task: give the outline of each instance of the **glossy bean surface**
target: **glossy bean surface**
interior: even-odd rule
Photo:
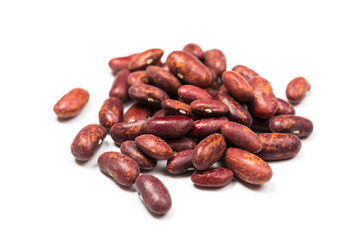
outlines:
[[[142,134],[143,134],[143,125],[148,121],[146,120],[135,120],[137,121],[127,122],[123,122],[115,124],[114,124],[110,130],[110,135],[113,140],[114,140],[115,144],[119,145],[124,141],[129,140],[133,140],[138,136]]]
[[[174,152],[180,152],[182,151],[194,149],[196,146],[196,142],[192,139],[188,137],[179,137],[181,138],[166,140],[167,143],[171,148]]]
[[[145,70],[147,66],[152,65],[156,65],[160,60],[164,53],[165,52],[161,49],[155,48],[154,49],[150,49],[136,55],[129,61],[128,68],[130,71],[141,70]]]
[[[237,66],[233,67],[232,71],[234,71],[238,73],[242,76],[248,81],[254,77],[258,76],[260,75],[253,70],[248,67],[247,67],[243,65],[235,65]]]
[[[226,63],[226,58],[224,54],[221,50],[217,49],[213,49],[206,51],[204,54],[204,64],[214,70],[217,76],[221,76],[224,71],[226,71],[227,61]]]
[[[114,58],[109,61],[109,67],[113,70],[114,74],[123,69],[127,69],[130,61],[133,57],[137,55],[138,54],[132,54],[127,56]]]
[[[213,100],[213,98],[209,93],[202,89],[198,87],[191,85],[183,85],[178,89],[178,93],[179,99],[180,100],[186,103],[191,104],[193,101],[198,100]]]
[[[238,100],[242,102],[249,102],[253,97],[253,92],[252,88],[248,82],[239,74],[237,72],[231,71],[227,71],[222,74],[222,81],[224,85],[228,92]]]
[[[133,72],[128,75],[127,82],[129,86],[130,87],[135,85],[144,84],[149,84],[150,82],[150,80],[148,76],[146,71],[144,70],[140,70],[142,71],[137,71]]]
[[[172,157],[173,156],[173,152],[169,145],[163,140],[160,138],[154,135],[150,134],[143,134],[143,135],[136,137],[135,140],[136,143],[138,148],[147,155],[155,159],[160,160],[166,160]]]
[[[255,155],[259,156],[262,160],[282,160],[292,158],[297,155],[301,148],[301,143],[300,139],[296,136],[292,134],[288,133],[263,133],[258,135],[262,143],[262,150]]]
[[[229,120],[225,117],[220,117],[216,118],[206,118],[198,120],[194,122],[192,127],[188,133],[187,136],[191,137],[192,138],[198,138],[200,139],[208,136],[214,133],[220,133],[222,125],[224,125]]]
[[[291,104],[297,104],[301,102],[304,98],[311,87],[310,83],[304,78],[302,77],[298,77],[294,79],[287,85],[286,91],[286,95]]]
[[[132,99],[141,103],[147,106],[158,108],[160,108],[162,100],[169,99],[169,95],[161,89],[151,85],[143,84],[139,84],[141,85],[135,85],[129,88],[129,94]]]
[[[128,141],[123,142],[120,147],[121,152],[126,155],[130,157],[136,161],[140,168],[140,169],[149,170],[153,169],[157,164],[157,161],[141,152],[139,148],[137,146],[135,141],[128,140]]]
[[[313,129],[313,125],[312,121],[304,117],[299,116],[295,115],[281,115],[273,118],[272,118],[270,122],[269,127],[272,132],[291,133],[301,138],[309,136],[312,133]]]
[[[202,60],[204,57],[204,53],[202,49],[199,45],[192,43],[188,43],[190,44],[185,45],[183,49],[183,51],[187,52],[193,55],[200,60]]]
[[[147,76],[148,74],[151,83],[156,86],[160,88],[169,94],[173,96],[177,96],[177,91],[180,86],[181,86],[181,82],[172,74],[162,69],[161,67],[157,66],[150,66],[146,68]]]
[[[82,109],[84,108],[87,103],[89,99],[89,92],[81,88],[74,88],[63,96],[58,102],[54,105],[53,110],[58,117],[61,118],[70,118],[75,116],[79,114]]]
[[[122,101],[126,101],[129,97],[128,91],[129,87],[127,80],[128,76],[130,73],[127,69],[123,69],[118,72],[114,80],[111,88],[109,92],[109,96],[112,97],[116,97],[120,99]]]
[[[278,108],[276,112],[275,111],[275,115],[284,115],[289,114],[294,115],[295,113],[295,108],[288,102],[282,99],[278,98],[277,97],[278,104]]]
[[[194,100],[190,105],[192,112],[199,115],[211,117],[222,116],[226,114],[229,110],[228,106],[222,102],[221,101],[213,100]]]
[[[136,102],[132,104],[125,113],[123,118],[124,122],[130,122],[142,119],[147,119],[151,117],[153,113],[153,109],[140,103]]]
[[[192,112],[190,105],[187,104],[183,102],[172,99],[167,99],[163,101],[162,100],[161,106],[165,113],[171,115],[179,115],[190,116]]]
[[[175,154],[174,155],[172,158],[168,159],[166,167],[168,172],[172,174],[181,174],[195,169],[192,163],[193,154],[193,150],[184,150],[186,151],[182,151]]]
[[[123,105],[120,99],[115,97],[111,97],[104,101],[104,102],[98,114],[100,125],[108,129],[112,127],[115,124],[122,121],[123,119]]]
[[[214,168],[201,171],[198,170],[193,173],[191,177],[192,182],[196,185],[204,187],[220,187],[224,186],[230,182],[232,180],[233,176],[233,172],[229,169],[221,167],[217,168]]]

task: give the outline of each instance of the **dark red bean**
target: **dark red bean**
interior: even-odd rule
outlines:
[[[152,65],[156,65],[160,60],[163,55],[164,51],[162,49],[158,49],[154,48],[156,49],[150,49],[138,54],[131,59],[128,65],[128,69],[131,71],[140,70],[145,70],[147,66]]]
[[[123,105],[120,99],[115,97],[111,97],[104,101],[104,102],[98,114],[99,118],[100,125],[108,129],[112,127],[115,124],[122,121],[123,117]]]
[[[259,76],[259,74],[255,72],[255,71],[245,66],[241,65],[235,65],[237,66],[233,67],[232,71],[234,71],[238,73],[242,76],[248,81],[254,77]]]
[[[162,100],[161,106],[163,110],[164,108],[165,113],[169,114],[170,115],[179,115],[190,116],[192,113],[191,106],[183,102],[171,99],[167,99],[163,101]]]
[[[158,108],[160,108],[162,100],[169,99],[169,95],[161,89],[151,85],[143,84],[138,84],[140,85],[135,85],[129,88],[129,94],[132,99],[141,103],[147,106]]]
[[[163,140],[160,138],[154,135],[150,134],[143,134],[143,135],[136,137],[135,140],[136,143],[138,148],[147,155],[155,159],[160,160],[166,160],[172,157],[173,156],[173,152],[169,145]]]
[[[292,134],[288,133],[263,133],[258,135],[262,143],[262,150],[256,154],[264,160],[282,160],[291,158],[297,155],[301,148],[301,143],[300,139],[296,136]]]
[[[74,88],[69,92],[62,97],[55,105],[53,108],[53,110],[58,117],[61,118],[70,118],[75,116],[79,114],[82,109],[84,108],[87,103],[89,99],[89,94],[86,90],[79,88]]]
[[[222,102],[221,101],[213,100],[194,100],[190,105],[191,108],[193,113],[205,116],[211,117],[222,116],[226,114],[229,110],[228,106]]]
[[[304,78],[302,77],[298,77],[294,79],[287,85],[286,91],[286,95],[291,104],[297,104],[301,102],[304,98],[311,87],[310,83]]]
[[[201,171],[196,171],[192,174],[191,179],[194,184],[199,186],[206,187],[220,187],[224,186],[230,182],[232,180],[233,176],[233,172],[230,170],[226,168],[218,167],[220,168],[214,168]]]
[[[121,152],[126,155],[130,157],[135,160],[138,164],[140,168],[140,169],[149,170],[153,169],[157,164],[157,161],[141,152],[139,148],[137,146],[135,141],[128,140],[128,141],[123,142],[120,147]]]
[[[168,140],[166,141],[167,143],[171,148],[174,152],[180,152],[182,151],[194,149],[196,147],[196,143],[193,139],[186,137],[180,137],[180,138]]]
[[[188,171],[191,171],[195,169],[192,163],[193,154],[193,150],[184,150],[186,151],[182,151],[175,154],[174,155],[172,158],[168,159],[166,167],[168,172],[174,174],[180,174],[184,173]]]
[[[252,88],[249,84],[241,75],[236,72],[232,71],[227,71],[222,74],[222,81],[224,85],[228,92],[238,100],[242,102],[249,102],[253,97],[253,92]]]
[[[209,50],[204,53],[204,64],[209,67],[213,69],[216,73],[216,75],[220,77],[225,70],[226,72],[226,58],[224,54],[221,50],[217,49],[211,49],[213,50]]]
[[[116,97],[120,99],[122,101],[126,101],[129,97],[128,91],[129,87],[129,86],[127,82],[128,75],[131,73],[126,69],[122,69],[124,70],[119,71],[116,76],[112,86],[109,92],[109,96],[112,97]]]
[[[130,87],[135,85],[142,84],[149,84],[150,82],[150,80],[145,70],[141,70],[143,71],[137,71],[133,72],[128,75],[127,82]]]
[[[269,126],[269,127],[272,132],[291,133],[301,138],[309,136],[312,133],[313,129],[313,123],[309,119],[302,117],[294,115],[281,115],[275,117],[271,119]]]
[[[137,54],[138,53],[127,56],[114,58],[109,61],[109,66],[113,71],[113,73],[116,73],[121,70],[129,68],[128,67],[128,65],[130,61],[133,57],[137,55]]]
[[[191,85],[183,85],[178,89],[178,93],[179,99],[180,100],[186,103],[191,104],[193,101],[198,100],[213,100],[213,97],[208,93],[204,90],[198,87]]]
[[[220,117],[218,118],[207,118],[198,120],[194,122],[192,127],[188,133],[187,135],[192,138],[198,138],[200,139],[209,136],[209,135],[214,133],[221,132],[221,127],[229,120],[225,117]]]
[[[146,120],[135,120],[137,121],[129,122],[123,122],[115,124],[114,124],[110,130],[110,135],[116,144],[119,145],[124,141],[129,140],[133,140],[138,136],[142,134],[143,134],[143,125],[148,121]]]
[[[288,102],[282,99],[278,98],[277,97],[278,104],[278,108],[276,112],[275,111],[275,115],[286,115],[288,114],[295,115],[295,110],[293,106]]]
[[[150,118],[153,113],[153,109],[146,106],[140,103],[136,102],[130,106],[124,115],[124,119],[123,117],[124,122],[131,122],[137,120]]]
[[[162,69],[161,67],[157,66],[150,66],[146,68],[147,75],[148,75],[152,84],[160,88],[169,94],[173,96],[177,96],[177,91],[178,89],[181,85],[180,81],[172,74]]]
[[[202,60],[204,56],[204,52],[203,51],[199,45],[192,43],[190,43],[184,46],[183,51],[187,52],[193,55],[200,60]]]

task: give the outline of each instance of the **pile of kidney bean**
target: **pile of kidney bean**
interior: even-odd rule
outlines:
[[[90,124],[81,129],[72,142],[71,152],[78,161],[88,161],[100,147],[108,133],[121,150],[102,153],[98,159],[99,168],[123,186],[134,185],[147,209],[156,214],[165,214],[171,207],[172,202],[169,192],[163,183],[153,175],[140,173],[155,168],[158,161],[167,160],[166,170],[172,174],[182,174],[192,170],[191,180],[196,185],[204,187],[221,187],[229,183],[234,176],[250,184],[264,184],[272,178],[272,170],[266,161],[289,159],[297,155],[301,147],[300,139],[309,136],[313,130],[313,124],[309,119],[295,115],[294,104],[300,103],[310,89],[310,85],[304,77],[297,77],[288,84],[286,90],[287,101],[276,97],[269,81],[248,67],[238,64],[228,72],[225,55],[218,49],[204,51],[197,45],[192,43],[185,46],[182,51],[170,52],[164,64],[161,60],[164,52],[160,49],[152,49],[128,56],[110,59],[109,65],[116,77],[109,92],[109,98],[105,100],[99,112],[99,124]],[[77,88],[64,95],[54,106],[55,113],[61,118],[70,118],[75,116],[84,108],[89,98],[89,93],[85,89]],[[135,101],[123,115],[123,102],[130,98]],[[222,167],[212,167],[218,161]]]

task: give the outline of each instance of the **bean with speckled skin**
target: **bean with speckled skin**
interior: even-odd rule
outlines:
[[[135,160],[121,153],[117,152],[106,152],[101,154],[98,160],[98,165],[101,170],[102,171],[114,178],[115,181],[124,186],[129,186],[134,184],[136,179],[139,175],[140,170],[138,165]]]
[[[126,101],[129,97],[128,91],[129,87],[127,80],[128,76],[130,73],[127,69],[123,69],[118,72],[113,82],[113,84],[109,92],[109,96],[112,97],[116,97],[120,99],[122,101]]]
[[[138,148],[143,152],[149,156],[155,159],[160,160],[166,160],[172,157],[173,156],[173,152],[169,145],[163,140],[160,138],[154,135],[150,134],[143,134],[143,135],[136,137],[135,140],[136,143]]]
[[[254,77],[258,76],[260,75],[253,70],[243,65],[235,65],[237,66],[233,67],[232,71],[234,71],[238,73],[242,76],[248,81]]]
[[[191,106],[183,102],[171,99],[167,99],[163,101],[162,100],[161,106],[163,110],[164,108],[165,113],[171,115],[179,115],[190,116],[192,113]]]
[[[226,143],[225,139],[222,134],[216,133],[214,133],[201,141],[196,147],[194,150],[192,162],[195,168],[199,170],[204,170],[208,168],[214,164],[214,163],[220,159],[226,148]]]
[[[296,136],[292,134],[288,133],[263,133],[258,135],[262,143],[262,150],[256,154],[258,156],[264,160],[282,160],[291,158],[297,155],[301,148],[301,143],[300,139]]]
[[[137,179],[135,183],[135,187],[142,201],[147,208],[152,212],[159,215],[164,215],[170,210],[172,203],[171,197],[169,192],[163,183],[157,178],[151,175],[147,174],[141,174]]]
[[[130,87],[135,85],[142,84],[149,84],[150,82],[150,80],[145,70],[140,70],[142,71],[137,71],[133,72],[128,75],[127,82]]]
[[[169,99],[169,95],[161,89],[151,85],[143,84],[138,84],[140,85],[135,85],[129,88],[129,94],[132,99],[141,103],[147,106],[158,108],[160,108],[162,100]]]
[[[272,171],[269,165],[259,157],[253,154],[243,150],[236,148],[228,148],[225,152],[223,158],[224,163],[229,169],[233,171],[234,175],[239,178],[248,183],[255,184],[263,184],[269,181],[272,177]]]
[[[157,161],[141,152],[139,148],[137,146],[135,141],[128,140],[128,141],[123,142],[120,147],[121,152],[126,155],[130,157],[135,160],[138,164],[140,168],[140,169],[149,170],[153,169],[157,164]]]
[[[160,60],[164,53],[165,52],[161,49],[160,49],[154,48],[156,49],[150,49],[136,55],[129,61],[128,68],[130,71],[141,70],[145,70],[147,66],[152,65],[156,65]]]
[[[166,167],[168,172],[172,174],[181,174],[195,169],[192,163],[193,154],[193,150],[184,150],[186,151],[182,151],[175,154],[174,155],[172,158],[168,159]]]
[[[304,78],[302,77],[298,77],[294,79],[287,85],[286,91],[286,95],[291,104],[297,104],[301,102],[304,98],[311,87],[310,83]]]
[[[178,92],[179,100],[189,104],[196,100],[213,100],[213,97],[208,93],[204,90],[198,87],[191,85],[182,85],[178,90]]]
[[[137,102],[136,102],[132,104],[125,113],[123,118],[124,122],[131,122],[137,120],[150,118],[153,113],[153,109],[142,104]]]
[[[230,182],[233,178],[233,172],[230,170],[226,168],[218,167],[220,168],[214,168],[201,171],[196,171],[192,174],[191,179],[194,184],[199,186],[206,187],[220,187],[224,186]]]
[[[213,100],[194,100],[190,105],[191,108],[193,113],[198,114],[204,116],[211,117],[222,116],[226,114],[229,110],[228,106],[222,102],[221,101]]]
[[[222,81],[224,85],[228,92],[238,100],[242,102],[249,102],[253,97],[253,91],[251,86],[250,85],[241,75],[234,71],[227,71],[222,74]]]
[[[84,108],[87,103],[89,99],[89,93],[85,90],[81,88],[74,88],[66,94],[54,105],[53,110],[58,117],[61,118],[70,118],[75,116],[79,114],[82,109]]]
[[[275,115],[284,115],[289,114],[293,115],[297,112],[295,112],[295,108],[288,102],[282,99],[278,98],[277,97],[278,104],[278,108],[276,112],[275,111]]]
[[[192,139],[188,137],[180,137],[180,138],[168,140],[166,140],[167,143],[171,148],[174,152],[180,152],[182,151],[194,149],[196,146],[196,142]]]
[[[143,134],[143,127],[147,120],[135,120],[137,121],[129,122],[123,122],[115,124],[114,124],[110,130],[110,135],[111,137],[114,141],[116,145],[120,145],[123,141],[129,140],[133,140],[138,136],[142,134]]]
[[[221,76],[224,71],[226,71],[226,67],[227,63],[226,62],[226,58],[224,54],[221,50],[217,49],[213,49],[206,51],[204,54],[204,64],[209,67],[213,69],[214,69],[215,72],[217,76]]]
[[[74,139],[71,145],[71,151],[74,157],[78,160],[82,161],[86,161],[90,159],[100,147],[102,144],[107,134],[107,132],[105,128],[100,125],[96,124],[90,124],[81,129]]]
[[[202,60],[204,57],[204,53],[200,46],[196,44],[192,43],[188,43],[190,44],[185,45],[183,49],[183,51],[187,52],[193,55],[200,60]]]
[[[109,61],[109,66],[113,71],[113,73],[116,73],[121,70],[129,68],[128,67],[128,65],[132,58],[137,55],[137,54],[138,53],[127,56],[114,58]]]
[[[112,127],[115,124],[122,121],[123,119],[123,105],[120,99],[119,99],[115,97],[111,97],[104,101],[104,102],[98,114],[99,118],[100,125],[108,129]]]
[[[177,91],[180,86],[181,86],[181,82],[172,74],[162,69],[161,67],[157,66],[150,66],[146,68],[146,70],[147,74],[150,79],[150,82],[154,85],[160,88],[169,94],[173,96],[177,96]]]
[[[281,115],[275,117],[271,119],[269,126],[269,127],[272,132],[291,133],[301,138],[309,136],[312,133],[313,129],[313,123],[309,119],[302,117],[294,115]]]
[[[192,127],[188,133],[187,136],[194,138],[200,138],[200,139],[208,136],[211,134],[219,132],[220,134],[222,125],[224,125],[229,120],[225,117],[220,117],[216,118],[206,118],[198,120],[194,122]]]

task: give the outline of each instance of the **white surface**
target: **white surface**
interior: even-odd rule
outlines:
[[[204,1],[156,2],[104,1],[100,3],[65,1],[1,1],[0,6],[0,20],[1,142],[0,203],[1,239],[181,239],[189,238],[220,239],[359,239],[360,235],[356,229],[359,225],[359,137],[358,121],[360,48],[359,21],[359,7],[356,1],[300,1],[294,4],[287,1],[253,1],[249,3],[237,1]],[[172,209],[163,217],[155,217],[147,211],[132,188],[121,188],[98,170],[96,163],[97,158],[103,151],[118,150],[108,135],[99,152],[86,164],[77,164],[70,152],[70,144],[77,132],[85,125],[98,122],[97,114],[102,103],[106,98],[113,79],[107,64],[110,59],[155,47],[164,48],[166,57],[171,51],[180,49],[189,42],[195,42],[204,49],[221,48],[228,60],[228,70],[237,64],[244,64],[254,69],[270,81],[277,96],[284,99],[286,85],[293,77],[304,76],[312,85],[311,92],[296,109],[298,114],[310,118],[314,124],[314,133],[303,141],[301,152],[294,159],[270,163],[274,173],[272,181],[260,187],[253,187],[236,180],[224,188],[213,190],[195,188],[187,175],[174,177],[164,173],[164,161],[152,173],[163,181],[170,191],[173,201]],[[51,109],[60,97],[74,87],[81,87],[90,91],[90,101],[80,115],[69,121],[59,122]]]

